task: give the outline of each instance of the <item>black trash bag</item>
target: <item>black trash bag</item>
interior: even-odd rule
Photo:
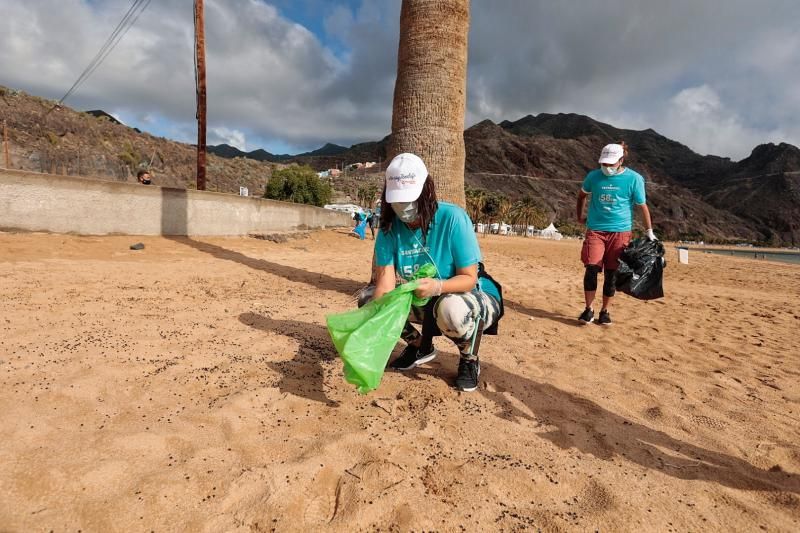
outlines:
[[[666,266],[665,252],[664,247],[659,241],[649,241],[646,237],[632,240],[620,256],[616,280],[616,288],[624,293],[641,300],[650,300],[664,297],[662,284],[663,278],[663,271]]]

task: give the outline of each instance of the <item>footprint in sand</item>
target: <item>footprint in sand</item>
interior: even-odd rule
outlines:
[[[590,480],[583,489],[578,497],[579,502],[583,512],[592,514],[599,513],[612,509],[615,505],[612,493],[603,485],[594,480]]]
[[[344,474],[339,475],[332,469],[323,469],[315,481],[313,490],[303,518],[308,526],[325,524],[357,518],[359,511],[367,501],[374,501],[389,494],[394,487],[402,483],[407,478],[406,473],[400,466],[388,461],[380,460],[371,460],[358,463],[346,469]]]
[[[340,495],[342,484],[342,477],[329,468],[322,470],[314,481],[313,486],[313,492],[310,496],[310,501],[305,509],[304,516],[304,520],[307,525],[321,525],[330,523],[335,517],[338,510],[337,501]]]
[[[221,504],[221,514],[210,521],[206,526],[206,531],[218,531],[227,529],[232,525],[267,523],[271,509],[269,501],[275,490],[273,479],[268,470],[259,468],[245,471],[232,483],[225,498]]]
[[[654,406],[649,408],[644,411],[644,416],[650,420],[657,420],[663,417],[663,412],[659,406]]]
[[[703,415],[690,415],[690,419],[692,423],[698,426],[705,427],[713,429],[723,429],[727,426],[727,422]]]

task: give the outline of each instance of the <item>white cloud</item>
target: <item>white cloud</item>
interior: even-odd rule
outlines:
[[[242,151],[247,151],[246,137],[245,134],[241,131],[224,127],[212,127],[208,132],[207,142],[211,145],[224,143],[237,148]]]
[[[757,144],[771,140],[800,143],[800,41],[795,26],[800,17],[800,3],[795,0],[764,0],[755,18],[751,0],[671,0],[632,0],[533,2],[526,0],[473,0],[471,16],[467,126],[484,118],[515,120],[528,113],[575,111],[624,127],[652,128],[700,150],[738,158]],[[304,149],[315,148],[328,141],[343,144],[379,139],[389,132],[399,30],[399,3],[395,0],[362,0],[359,5],[313,0],[277,0],[283,6],[304,2],[306,15],[318,12],[321,36],[282,16],[280,9],[263,0],[210,0],[206,2],[209,131],[237,132],[243,139],[271,141]],[[162,130],[192,133],[195,114],[191,1],[161,0],[154,2],[99,69],[67,103],[77,108],[113,110],[144,128],[156,122]],[[0,63],[3,67],[0,83],[54,99],[62,96],[99,48],[131,3],[127,0],[36,0],[0,0]],[[218,135],[238,142],[236,136]]]
[[[663,133],[690,146],[696,151],[702,154],[715,154],[726,153],[737,159],[745,157],[755,145],[763,141],[763,137],[759,136],[759,132],[744,126],[737,114],[724,106],[718,94],[708,84],[681,90],[670,100],[667,107],[666,120]]]
[[[717,92],[707,84],[684,89],[670,99],[663,113],[663,134],[688,145],[700,154],[724,154],[738,160],[748,156],[755,146],[767,142],[779,142],[786,138],[786,134],[777,129],[767,130],[746,125],[739,114],[724,103]]]
[[[502,2],[472,2],[468,104],[474,122],[484,118],[515,120],[528,113],[571,112],[586,114],[619,127],[641,129],[652,128],[699,151],[734,157],[746,156],[757,143],[786,141],[800,145],[800,95],[800,40],[795,27],[800,15],[800,3],[792,0],[764,0],[754,18],[752,3],[747,0],[673,0],[669,2],[630,0],[536,2],[509,0]]]
[[[380,53],[392,58],[396,52],[385,46],[371,49],[362,39],[369,35],[368,30],[379,32],[373,13],[366,9],[363,20],[357,15],[344,30],[362,31],[350,40],[359,48],[350,54],[353,63],[345,64],[321,44],[320,40],[303,26],[281,17],[277,8],[258,0],[211,0],[206,2],[206,36],[209,132],[218,127],[263,139],[279,139],[285,143],[315,147],[328,140],[347,143],[382,137],[389,129],[391,114],[391,85],[373,79],[360,58]],[[149,7],[106,60],[66,103],[74,107],[114,109],[130,118],[154,114],[176,123],[174,128],[184,129],[195,120],[192,6],[183,0],[160,0]],[[95,54],[131,3],[126,0],[112,0],[92,5],[79,0],[0,0],[0,64],[4,65],[1,83],[49,98],[60,98]],[[390,60],[383,75],[395,67]]]
[[[671,102],[678,111],[683,114],[683,113],[701,116],[719,115],[722,107],[719,97],[716,92],[707,85],[701,85],[701,86],[685,89],[681,91],[672,98]]]

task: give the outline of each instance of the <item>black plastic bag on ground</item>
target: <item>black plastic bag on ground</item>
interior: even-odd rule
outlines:
[[[645,238],[633,239],[623,252],[620,257],[616,280],[616,288],[624,293],[641,300],[650,300],[660,298],[664,296],[662,283],[663,279],[663,271],[666,265],[664,246],[658,241],[650,241]]]

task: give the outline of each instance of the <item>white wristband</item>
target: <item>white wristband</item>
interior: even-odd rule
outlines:
[[[438,285],[436,290],[434,294],[434,296],[440,296],[442,293],[443,284],[443,280],[439,279],[435,280],[438,281]]]

